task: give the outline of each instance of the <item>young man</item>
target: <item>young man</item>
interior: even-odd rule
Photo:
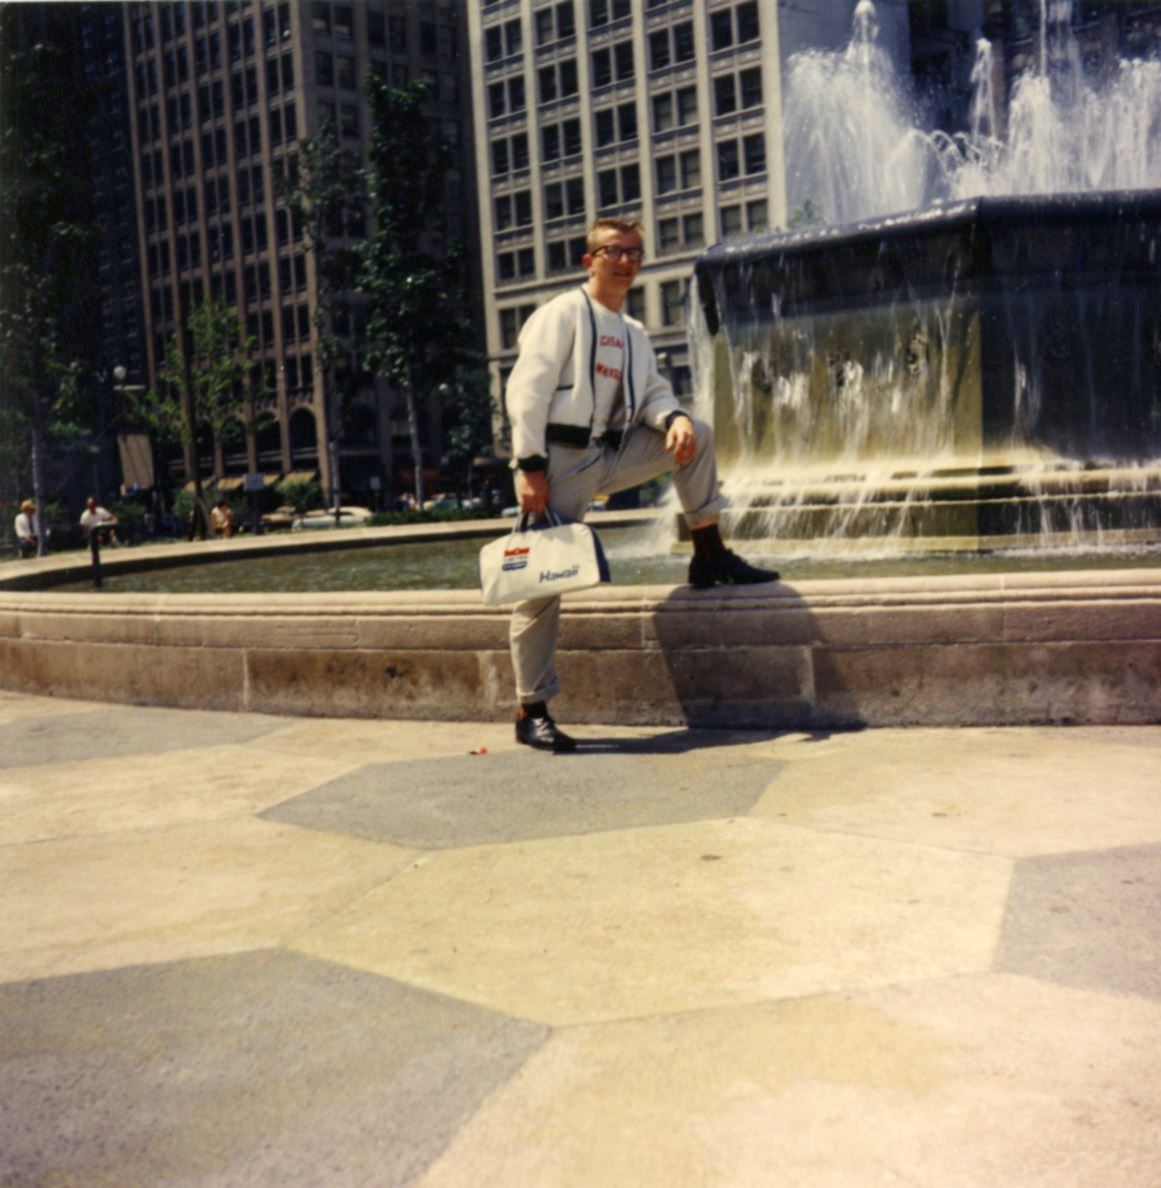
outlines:
[[[521,510],[538,516],[546,511],[579,522],[595,495],[631,488],[670,469],[694,543],[688,581],[696,587],[777,581],[778,573],[754,568],[724,546],[716,522],[726,502],[719,489],[710,427],[686,413],[659,372],[652,347],[642,325],[621,312],[643,260],[642,226],[635,220],[599,218],[590,229],[583,264],[588,273],[587,283],[550,301],[535,312],[521,331],[519,356],[507,384],[506,402],[511,422],[516,494]],[[545,751],[574,750],[576,741],[556,727],[545,703],[560,690],[554,664],[560,613],[560,597],[532,600],[515,606],[509,637],[521,708],[516,723],[516,741]]]

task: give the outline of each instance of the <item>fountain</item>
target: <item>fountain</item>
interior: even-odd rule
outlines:
[[[824,143],[824,156],[854,170],[890,160],[887,181],[923,179],[914,192],[846,183],[865,205],[825,210],[847,226],[712,249],[699,264],[701,332],[690,335],[703,398],[714,392],[723,454],[732,460],[732,485],[754,496],[734,528],[775,535],[780,558],[790,538],[838,537],[897,554],[909,540],[981,549],[991,540],[1125,536],[1157,540],[1161,344],[1157,297],[1159,92],[1157,63],[1125,68],[1101,100],[1125,93],[1114,125],[1076,152],[1071,114],[1083,109],[1095,129],[1101,111],[1084,86],[1044,74],[1020,83],[1001,140],[984,46],[972,131],[961,139],[920,134],[897,97],[878,104],[890,127],[853,124],[852,140]],[[891,574],[817,579],[782,564],[786,580],[769,586],[694,591],[671,575],[652,585],[603,587],[566,597],[558,658],[566,691],[556,708],[563,721],[815,728],[869,724],[1136,723],[1161,721],[1161,577],[1158,570],[1070,558],[1058,571],[1005,553],[940,576],[912,557]],[[506,720],[514,711],[506,610],[483,606],[476,590],[352,590],[281,593],[268,573],[257,592],[167,593],[44,590],[47,570],[69,567],[67,557],[6,565],[0,573],[0,689],[82,698],[272,713]],[[874,38],[874,9],[864,0],[849,54],[796,62],[795,79],[821,69],[820,120],[872,109],[869,95],[888,95]],[[322,542],[257,542],[240,539],[120,555],[108,568],[152,567],[287,547],[299,563]],[[1058,189],[1106,192],[1029,199],[1014,179],[1041,176],[1026,160],[1053,128],[1053,158],[1071,169]],[[791,195],[832,201],[795,153]],[[1117,131],[1137,140],[1136,165],[1120,151],[1101,155]],[[1045,30],[1056,60],[1070,70],[1064,31]],[[463,525],[429,527],[445,555]],[[395,548],[429,530],[390,529]],[[791,108],[792,135],[816,135]],[[828,94],[849,96],[829,112]]]
[[[1083,76],[1065,5],[1044,6],[1039,68],[1013,86],[1005,140],[999,139],[990,43],[978,41],[969,132],[954,137],[918,129],[877,40],[873,4],[860,0],[852,42],[844,52],[800,54],[789,67],[786,145],[790,204],[818,208],[842,225],[718,244],[696,265],[697,300],[711,344],[709,385],[719,446],[736,509],[726,523],[731,536],[774,539],[776,550],[825,545],[884,551],[1083,546],[1161,541],[1161,312],[1156,278],[1161,259],[1161,61],[1121,62],[1115,77],[1099,90]]]

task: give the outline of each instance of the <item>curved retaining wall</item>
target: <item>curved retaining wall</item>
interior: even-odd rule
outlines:
[[[754,590],[694,591],[686,587],[612,587],[566,597],[559,662],[565,692],[553,705],[561,721],[816,728],[871,724],[1148,723],[1161,721],[1161,570],[806,582]],[[514,712],[505,611],[483,608],[475,591],[285,595],[163,595],[59,594],[0,589],[0,689],[121,702],[293,714],[441,719],[505,719]]]

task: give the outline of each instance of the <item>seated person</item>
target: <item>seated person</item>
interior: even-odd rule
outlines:
[[[94,497],[89,496],[79,522],[86,539],[91,539],[93,532],[96,532],[99,544],[104,545],[111,543],[115,545],[120,544],[114,527],[118,521],[107,509],[98,505]]]
[[[233,513],[226,496],[222,495],[211,512],[211,528],[215,536],[228,539],[232,537],[234,529]]]

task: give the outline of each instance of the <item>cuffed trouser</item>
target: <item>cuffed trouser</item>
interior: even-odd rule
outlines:
[[[686,519],[691,526],[699,526],[715,518],[728,503],[719,490],[711,426],[695,418],[696,451],[693,460],[674,469],[672,455],[664,449],[665,434],[645,427],[634,427],[627,434],[619,451],[608,445],[578,449],[555,445],[549,446],[548,468],[549,508],[560,517],[582,522],[591,501],[599,492],[610,494],[639,485],[672,469],[675,487]],[[545,701],[560,691],[554,662],[560,622],[560,596],[517,603],[510,625],[510,643],[518,697],[521,702]]]

